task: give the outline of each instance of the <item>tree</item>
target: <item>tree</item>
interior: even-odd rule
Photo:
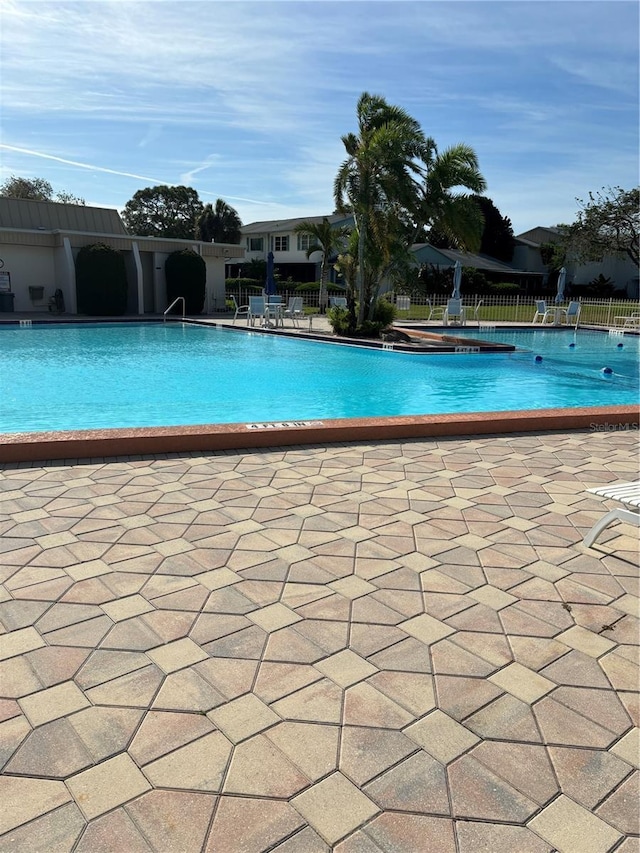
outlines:
[[[185,239],[193,240],[195,232],[196,223],[203,210],[203,206],[195,189],[184,186],[174,186],[160,185],[139,190],[126,204],[122,214],[122,218],[129,232],[133,235]]]
[[[195,231],[195,239],[208,242],[240,244],[242,235],[242,222],[236,210],[221,199],[217,199],[214,207],[210,204],[206,205],[197,220]]]
[[[251,260],[243,264],[243,273],[246,278],[248,278],[263,282],[266,280],[267,270],[267,264],[265,260],[260,258],[252,258]]]
[[[602,260],[605,255],[627,256],[637,267],[639,263],[640,209],[640,188],[625,190],[619,187],[608,187],[594,193],[590,192],[588,201],[576,199],[581,208],[574,223],[570,225],[559,225],[560,241],[570,258],[580,263]]]
[[[478,195],[471,196],[481,210],[484,221],[480,245],[480,252],[508,263],[512,261],[515,241],[511,220],[503,216],[490,198]]]
[[[52,186],[47,180],[40,178],[27,179],[22,177],[10,176],[0,187],[0,196],[12,198],[81,205],[85,205],[85,200],[65,191],[61,191],[54,194]]]
[[[350,133],[341,138],[348,156],[340,167],[334,183],[334,194],[337,211],[353,213],[358,240],[357,264],[358,325],[362,325],[366,313],[373,301],[372,296],[388,246],[379,238],[387,231],[389,208],[394,204],[398,213],[412,204],[415,196],[413,176],[418,170],[416,161],[426,156],[428,144],[418,122],[402,109],[388,104],[384,98],[364,92],[360,97],[357,106],[358,134]]]
[[[334,228],[327,217],[323,217],[322,222],[304,221],[295,226],[295,233],[308,236],[313,241],[306,250],[307,259],[317,252],[321,252],[321,267],[319,301],[320,310],[323,314],[326,310],[328,299],[327,285],[330,259],[343,245],[349,230],[345,227]]]
[[[403,110],[388,104],[383,98],[363,93],[357,105],[358,133],[341,137],[348,156],[340,167],[334,183],[334,194],[337,211],[353,213],[358,239],[357,262],[358,326],[362,324],[366,312],[371,319],[380,282],[385,277],[406,279],[412,244],[434,226],[460,247],[472,249],[480,245],[482,217],[478,207],[469,195],[458,190],[463,188],[475,193],[483,193],[486,184],[479,170],[476,153],[468,146],[459,144],[439,153],[433,139],[425,137],[418,123]]]
[[[424,163],[422,180],[419,189],[417,207],[415,214],[416,225],[415,240],[422,229],[426,230],[431,241],[431,232],[435,231],[441,245],[446,242],[447,247],[477,252],[480,247],[484,220],[480,209],[474,200],[475,196],[464,192],[454,191],[463,188],[477,194],[484,191],[486,183],[480,172],[477,156],[471,147],[464,144],[454,145],[440,153],[433,141]]]
[[[358,267],[357,254],[359,238],[356,230],[352,230],[349,236],[346,250],[338,255],[334,268],[342,277],[346,286],[347,302],[347,328],[345,333],[349,336],[355,336],[357,324],[356,308],[357,280],[357,271]],[[334,310],[330,308],[330,314]]]

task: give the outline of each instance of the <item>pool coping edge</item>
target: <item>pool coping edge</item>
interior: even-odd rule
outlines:
[[[190,425],[182,426],[0,434],[0,463],[8,463],[205,451],[239,450],[251,448],[299,445],[317,445],[356,441],[467,436],[532,432],[580,430],[605,431],[637,431],[640,427],[640,412],[636,406],[613,406],[611,407],[527,410],[511,412],[493,412],[344,419],[327,419],[308,421]]]

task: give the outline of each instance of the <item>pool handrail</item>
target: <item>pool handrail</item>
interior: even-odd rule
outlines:
[[[163,313],[163,321],[166,321],[167,315],[176,304],[180,301],[182,301],[182,318],[185,319],[186,305],[184,296],[180,296],[173,300],[173,301]]]

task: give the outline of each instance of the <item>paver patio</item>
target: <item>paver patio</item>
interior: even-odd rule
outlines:
[[[582,537],[608,505],[586,491],[587,487],[637,478],[638,442],[632,431],[597,431],[359,444],[8,466],[0,474],[0,851],[56,853],[201,853],[421,853],[597,853],[638,851],[639,658],[637,531],[624,525],[610,527],[592,549],[583,548]]]

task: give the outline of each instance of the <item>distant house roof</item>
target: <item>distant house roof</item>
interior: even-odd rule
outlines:
[[[436,248],[427,243],[413,245],[412,251],[419,261],[440,266],[454,266],[458,260],[463,267],[472,267],[479,270],[502,273],[506,275],[514,274],[531,275],[537,275],[526,270],[521,270],[489,256],[456,250]]]
[[[123,235],[128,233],[117,211],[112,209],[33,200],[0,197],[0,227],[43,231],[54,231],[58,230]]]
[[[518,244],[534,248],[538,248],[540,244],[531,240],[520,237],[515,237],[515,242]]]
[[[538,246],[543,243],[552,241],[558,237],[560,233],[558,227],[546,226],[538,226],[515,236],[516,241],[524,243],[528,245],[533,245]]]
[[[353,219],[351,215],[332,214],[324,216],[313,216],[293,218],[282,220],[273,220],[256,222],[243,226],[242,231],[244,235],[284,232],[291,232],[299,223],[306,222],[311,222],[315,224],[320,224],[325,217],[333,225],[348,224],[352,224]]]

